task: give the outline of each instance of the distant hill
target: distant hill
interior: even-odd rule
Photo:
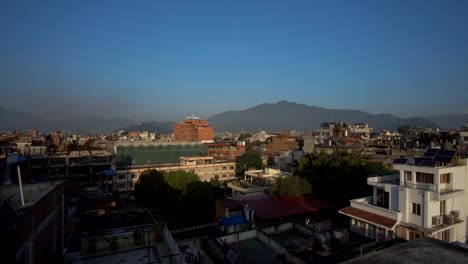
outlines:
[[[261,104],[245,110],[237,111],[228,111],[214,116],[208,119],[216,131],[255,131],[262,129],[269,131],[275,131],[295,129],[298,130],[316,130],[322,122],[339,121],[357,123],[357,122],[368,123],[377,131],[386,129],[395,130],[400,126],[405,125],[431,127],[440,127],[439,125],[427,119],[417,117],[404,119],[393,116],[389,114],[372,114],[357,110],[329,109],[286,101],[279,101],[281,102],[270,104]]]
[[[459,115],[443,115],[427,117],[429,120],[439,125],[440,127],[448,129],[459,129],[465,125],[468,120],[468,114],[461,114]]]
[[[157,132],[163,134],[165,134],[172,133],[173,129],[174,122],[166,122],[146,121],[148,122],[143,122],[124,127],[118,129],[116,130],[135,131],[142,131]]]
[[[137,121],[127,118],[103,118],[99,117],[81,118],[74,118],[63,120],[48,120],[44,118],[36,116],[33,114],[13,111],[0,107],[0,131],[24,130],[31,129],[37,129],[41,131],[54,131],[54,130],[83,132],[112,131],[120,127],[127,126],[137,123]]]

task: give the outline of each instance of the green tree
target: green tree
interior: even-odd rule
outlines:
[[[258,153],[248,152],[244,154],[239,156],[238,155],[237,161],[236,172],[238,175],[242,175],[245,171],[246,170],[250,168],[260,169],[264,166],[262,162],[261,157]]]
[[[340,208],[349,204],[349,200],[355,198],[368,195],[372,195],[372,188],[367,185],[367,178],[369,174],[376,173],[380,173],[387,174],[389,171],[382,163],[374,161],[369,157],[356,152],[349,152],[341,150],[337,150],[330,154],[322,152],[313,152],[302,157],[296,174],[307,179],[311,184],[314,195],[336,208]]]
[[[241,133],[239,137],[238,138],[239,141],[243,141],[247,140],[247,139],[252,137],[252,134],[248,133]]]
[[[277,195],[298,198],[296,197],[300,197],[304,194],[313,192],[310,183],[304,178],[297,176],[289,176],[291,177],[278,178],[276,182],[271,186],[271,194]]]
[[[179,207],[186,222],[193,224],[199,224],[208,223],[214,221],[215,213],[215,200],[214,195],[211,184],[207,182],[193,182],[188,185],[185,192],[182,196],[180,202]]]
[[[173,190],[170,186],[165,180],[163,175],[159,172],[155,170],[147,170],[142,172],[138,180],[135,185],[134,194],[135,200],[142,205],[156,208],[165,209],[169,207],[172,200],[174,196]]]
[[[178,171],[165,172],[163,175],[165,180],[173,189],[181,191],[185,191],[188,185],[191,183],[195,182],[200,181],[199,177],[197,174],[180,170],[176,170]]]

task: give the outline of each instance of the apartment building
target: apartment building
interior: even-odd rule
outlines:
[[[429,149],[422,156],[411,159],[396,159],[393,164],[393,168],[399,173],[391,175],[372,176],[367,179],[368,185],[373,186],[373,196],[355,199],[350,201],[351,205],[338,211],[350,217],[350,227],[352,231],[380,241],[390,240],[396,237],[411,240],[421,237],[431,237],[448,242],[457,241],[465,243],[467,239],[468,201],[465,192],[468,187],[468,159],[457,159],[455,150]]]
[[[272,141],[268,143],[267,148],[267,153],[269,154],[273,154],[282,151],[295,150],[299,149],[298,138],[290,133],[288,132],[281,132],[283,133],[279,133],[277,137],[272,137]]]
[[[213,142],[214,136],[214,130],[209,123],[195,116],[190,116],[192,117],[187,117],[185,121],[174,125],[174,140],[178,142],[191,142],[195,141],[208,142]]]
[[[235,141],[231,142],[220,142],[210,143],[204,144],[207,146],[208,150],[208,155],[215,157],[213,158],[221,159],[225,159],[235,161],[237,157],[237,156],[241,155],[245,153],[245,142],[243,141]]]
[[[135,184],[142,172],[146,170],[153,169],[163,172],[175,171],[180,170],[197,174],[200,178],[201,181],[208,181],[212,179],[217,178],[221,181],[231,180],[235,178],[236,166],[236,162],[221,160],[216,160],[211,156],[188,156],[184,157],[180,157],[180,164],[165,164],[143,165],[139,165],[123,167],[118,167],[116,173],[117,174],[116,185],[117,189],[122,192],[133,190]]]

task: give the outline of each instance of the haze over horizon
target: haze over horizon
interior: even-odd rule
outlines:
[[[403,117],[467,113],[468,85],[468,15],[468,1],[296,1],[202,1],[192,2],[166,1],[111,1],[81,1],[77,2],[53,1],[7,1],[0,3],[0,91],[0,105],[12,110],[29,112],[55,119],[83,116],[128,117],[139,120],[176,121],[192,113],[205,118],[230,110],[241,110],[263,103],[274,103],[282,100],[333,109],[354,109],[372,113],[388,113]]]

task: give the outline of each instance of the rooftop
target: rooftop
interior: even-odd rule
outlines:
[[[305,196],[301,198],[290,198],[278,196],[272,196],[265,194],[260,194],[256,195],[253,195],[237,197],[231,199],[242,205],[247,205],[255,211],[255,217],[261,220],[266,220],[285,217],[295,216],[308,213],[312,213],[328,208],[328,205],[320,201],[309,196]]]
[[[236,243],[230,244],[231,248],[239,255],[239,259],[240,263],[269,263],[273,264],[278,263],[285,263],[285,261],[271,248],[254,237],[253,239],[247,239],[249,240],[240,241]]]
[[[61,184],[61,181],[54,182],[48,182],[27,184],[23,184],[23,190],[25,206],[24,207],[32,206]],[[21,199],[20,194],[19,185],[15,184],[9,185],[0,185],[0,202],[10,198],[11,206],[15,211],[21,208]]]
[[[375,264],[386,263],[398,264],[399,263],[403,264],[422,263],[430,264],[451,263],[467,263],[468,257],[468,250],[456,247],[450,244],[433,238],[425,237],[419,239],[410,241],[381,251],[376,252],[344,262],[348,264],[355,263],[371,263]]]
[[[359,209],[350,206],[339,210],[340,213],[353,217],[366,221],[390,228],[392,228],[396,224],[397,220],[392,219],[379,215],[372,213]]]

